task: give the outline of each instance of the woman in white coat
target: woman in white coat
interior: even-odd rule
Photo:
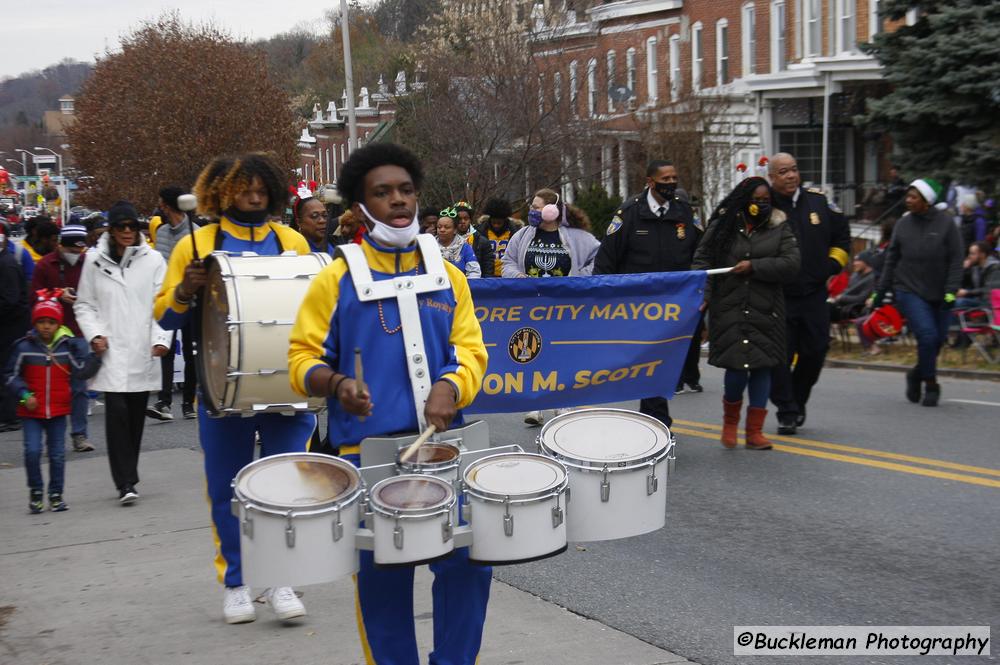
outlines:
[[[108,457],[113,479],[122,505],[132,503],[139,498],[134,486],[139,482],[137,467],[149,391],[159,389],[161,380],[160,359],[168,350],[170,336],[153,320],[153,302],[163,280],[166,266],[162,256],[146,244],[139,230],[138,215],[133,205],[124,201],[115,204],[108,212],[109,232],[101,236],[96,247],[87,252],[74,310],[84,337],[95,351],[104,350],[102,366],[91,387],[105,394],[105,417]]]

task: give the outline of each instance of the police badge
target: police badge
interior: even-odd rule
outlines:
[[[684,240],[686,237],[686,231],[684,223],[679,223],[675,225],[676,229],[677,238],[680,240]]]
[[[819,216],[816,212],[811,212],[810,215],[810,221],[812,225],[818,225],[822,222]]]

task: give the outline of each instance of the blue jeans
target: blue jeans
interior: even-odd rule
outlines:
[[[21,418],[24,438],[24,455],[28,486],[32,490],[43,491],[45,487],[41,469],[42,443],[43,431],[45,434],[49,460],[49,494],[62,494],[64,486],[65,464],[65,446],[66,416],[59,416],[51,419],[31,418]]]
[[[912,293],[898,290],[895,295],[896,303],[906,320],[908,327],[917,339],[918,355],[917,369],[920,380],[932,381],[936,379],[936,363],[938,354],[947,337],[951,309],[945,309],[942,303],[931,303]]]
[[[85,381],[74,382],[71,383],[72,393],[70,422],[70,431],[72,435],[81,434],[87,438],[88,431],[87,427],[88,421],[87,415],[89,406],[88,393]]]
[[[751,370],[742,370],[726,369],[724,377],[724,399],[729,402],[742,401],[744,390],[749,386],[749,406],[756,408],[765,408],[771,389],[771,368],[758,368]]]

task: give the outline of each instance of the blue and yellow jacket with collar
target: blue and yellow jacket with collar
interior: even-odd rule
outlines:
[[[306,396],[310,372],[325,365],[342,374],[354,377],[354,348],[361,348],[365,380],[372,396],[373,414],[362,423],[358,418],[343,411],[336,399],[328,399],[330,442],[341,447],[341,455],[358,451],[352,447],[366,437],[417,430],[414,400],[409,380],[398,308],[396,299],[368,302],[359,302],[345,259],[338,257],[313,280],[300,308],[290,336],[289,367],[292,389]],[[481,387],[488,358],[466,278],[461,271],[446,262],[445,266],[450,282],[450,288],[418,295],[420,318],[428,365],[433,381],[448,380],[455,386],[459,394],[458,409],[464,408],[472,402]],[[399,275],[425,273],[416,246],[400,249],[379,246],[366,234],[361,245],[375,281],[391,279]],[[462,422],[460,411],[454,424]]]
[[[255,225],[242,224],[224,217],[218,224],[207,224],[194,232],[194,243],[197,247],[199,257],[204,258],[217,249],[228,252],[253,252],[263,256],[277,255],[284,251],[295,251],[299,254],[309,254],[310,249],[306,239],[296,231],[279,223],[270,221]],[[186,236],[173,248],[163,285],[155,300],[154,316],[163,329],[179,329],[185,324],[189,316],[189,308],[187,304],[177,302],[174,296],[177,285],[183,280],[185,268],[193,259],[192,239]]]

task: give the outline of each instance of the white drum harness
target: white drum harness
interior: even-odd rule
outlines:
[[[408,372],[419,430],[424,431],[427,425],[424,413],[424,406],[429,395],[433,380],[428,367],[423,335],[419,315],[418,295],[451,288],[438,242],[430,234],[422,234],[417,237],[417,245],[425,270],[425,274],[415,275],[401,275],[387,280],[375,281],[366,260],[363,249],[358,245],[352,243],[338,246],[337,250],[346,261],[358,299],[361,303],[395,298],[397,302]]]

